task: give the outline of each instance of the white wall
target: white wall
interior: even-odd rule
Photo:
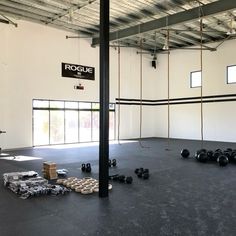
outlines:
[[[226,84],[226,67],[229,65],[236,64],[236,55],[233,50],[236,46],[236,40],[231,40],[224,43],[216,52],[204,51],[203,54],[203,70],[202,74],[203,82],[203,96],[236,93],[236,84]],[[200,51],[175,50],[170,53],[170,98],[200,96],[200,88],[190,88],[190,72],[193,71],[200,70]],[[221,103],[207,103],[203,104],[204,123],[204,140],[211,140],[236,142],[236,138],[235,134],[236,124],[234,120],[236,113],[235,107],[236,103],[234,102],[223,102]],[[170,136],[173,138],[196,139],[200,139],[201,135],[200,130],[200,104],[187,104],[183,105],[174,105],[170,107]],[[156,94],[156,98],[167,98],[167,55],[159,55],[158,74],[160,78],[158,82],[158,91]],[[167,114],[162,106],[157,106],[156,116],[160,118],[160,114],[165,119],[158,119],[157,121],[156,130],[157,136],[167,137],[167,130],[164,130],[163,126],[167,128]]]
[[[7,134],[0,135],[0,147],[5,148],[15,148],[32,146],[32,99],[45,99],[87,101],[99,101],[99,48],[92,48],[89,41],[82,39],[66,39],[66,35],[71,35],[70,33],[45,26],[23,21],[18,21],[18,28],[8,25],[0,24],[0,79],[0,130],[6,130]],[[128,98],[139,98],[139,71],[138,67],[140,58],[135,49],[121,48],[121,85],[122,87],[121,96]],[[95,67],[96,73],[96,77],[95,81],[81,81],[85,88],[84,91],[79,90],[74,90],[74,85],[79,83],[75,79],[65,78],[61,78],[61,63],[64,62],[86,65]],[[135,106],[122,106],[121,110],[121,138],[135,138],[139,137],[139,108]],[[111,48],[110,53],[111,60],[110,77],[110,101],[114,102],[117,95],[117,51]],[[153,122],[146,117],[154,116],[154,110],[145,107],[143,118],[143,135],[146,137],[155,136],[155,131],[153,128]],[[145,79],[143,86],[143,97],[147,99],[151,99],[155,98],[155,87],[152,86],[154,78],[151,76]],[[150,61],[144,58],[143,63],[144,73],[149,73]],[[149,75],[153,75],[153,69]]]
[[[45,99],[87,101],[99,101],[99,48],[92,48],[89,41],[82,39],[66,39],[67,32],[45,26],[27,22],[19,21],[18,28],[2,24],[0,26],[0,124],[0,130],[6,130],[7,134],[0,135],[0,148],[15,148],[32,146],[32,99]],[[226,66],[236,64],[236,54],[232,52],[236,45],[236,40],[226,42],[215,52],[203,51],[203,95],[210,95],[235,93],[235,85],[226,85]],[[170,61],[170,98],[200,96],[200,88],[190,89],[190,71],[200,70],[200,51],[195,51],[176,50],[171,52]],[[204,104],[204,136],[205,140],[236,141],[234,131],[236,127],[234,120],[235,112],[235,102],[215,103]],[[174,138],[195,139],[200,139],[200,104],[171,106],[170,113],[170,136]],[[167,99],[167,55],[158,55],[157,71],[151,67],[151,56],[143,55],[143,99]],[[136,55],[137,49],[121,48],[121,98],[140,98],[140,55]],[[143,106],[143,119],[142,137],[167,137],[167,106]],[[74,85],[79,83],[75,79],[61,78],[61,62],[65,62],[92,66],[96,68],[96,81],[81,81],[86,90],[74,90]],[[123,105],[121,109],[120,138],[139,138],[140,107]],[[118,95],[117,87],[118,83],[118,61],[117,50],[110,48],[110,101],[114,102]]]

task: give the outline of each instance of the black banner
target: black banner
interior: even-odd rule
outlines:
[[[62,63],[62,77],[67,77],[79,79],[95,80],[95,68],[93,67],[91,67],[80,65],[66,63]]]

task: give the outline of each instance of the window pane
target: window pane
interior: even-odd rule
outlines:
[[[191,72],[191,87],[201,87],[201,71],[197,71],[195,72]]]
[[[227,82],[230,83],[236,83],[236,66],[228,66],[230,67],[226,67],[228,68],[228,71],[227,76],[228,74]]]
[[[110,110],[114,110],[115,108],[115,104],[113,103],[111,104],[109,104],[109,108]]]
[[[39,100],[33,100],[33,107],[36,108],[48,108],[49,106],[49,101]]]
[[[87,102],[79,102],[79,109],[91,109],[91,103]]]
[[[64,111],[51,111],[50,114],[50,144],[59,144],[64,143]]]
[[[34,146],[37,145],[48,145],[49,143],[49,111],[43,111],[37,110],[33,112],[34,118],[33,125],[33,132],[34,136],[33,138],[34,142]]]
[[[80,142],[86,142],[91,141],[91,111],[80,111],[79,114],[79,136]]]
[[[65,142],[67,143],[71,143],[78,142],[78,111],[66,111],[65,114]]]
[[[109,112],[109,138],[110,140],[114,140],[115,138],[115,112]]]
[[[64,101],[50,101],[50,108],[64,108]]]
[[[65,108],[76,109],[78,109],[78,102],[65,102]]]
[[[100,104],[98,103],[92,103],[92,109],[99,109],[100,108]]]
[[[99,141],[99,112],[95,111],[93,112],[92,113],[92,123],[93,121],[92,125],[93,129],[92,136],[92,141]]]

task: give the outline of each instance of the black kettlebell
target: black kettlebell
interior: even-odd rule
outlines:
[[[139,178],[142,178],[143,174],[143,172],[139,171],[137,175]]]
[[[227,157],[224,155],[220,155],[217,160],[217,161],[220,167],[221,166],[223,167],[227,165],[229,161]]]
[[[112,162],[109,158],[108,164],[110,168],[112,166]]]
[[[213,161],[213,156],[214,152],[212,150],[208,150],[207,152],[207,156],[210,161]]]
[[[199,162],[206,163],[208,160],[207,154],[204,152],[202,152],[198,154],[198,158],[197,159]]]
[[[213,156],[213,160],[216,161],[217,161],[218,158],[221,154],[222,156],[222,151],[218,149],[214,152]]]
[[[143,179],[147,180],[145,179],[149,179],[149,173],[143,173],[143,177],[142,175]]]
[[[124,183],[125,181],[125,176],[124,175],[120,175],[119,178],[119,182]]]
[[[86,172],[89,173],[91,172],[91,165],[92,164],[88,163],[86,165]]]
[[[113,159],[112,162],[112,166],[115,167],[116,167],[117,163],[116,159]]]
[[[184,158],[188,158],[190,154],[189,150],[188,149],[185,149],[181,150],[181,156]]]
[[[83,173],[84,172],[86,171],[86,167],[84,163],[81,165],[81,169]]]

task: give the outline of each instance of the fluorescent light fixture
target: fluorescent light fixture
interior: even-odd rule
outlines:
[[[169,50],[169,46],[165,44],[163,47],[163,50]]]

